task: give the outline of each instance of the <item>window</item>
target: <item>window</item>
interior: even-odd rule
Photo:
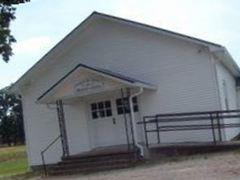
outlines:
[[[126,113],[130,113],[130,108],[129,99],[126,97],[122,98],[120,98],[116,100],[117,112],[119,115],[122,114]],[[133,108],[134,112],[138,112],[139,110],[138,106],[137,99],[135,96],[132,100],[133,102]]]
[[[91,105],[91,110],[92,118],[95,119],[99,118],[108,117],[112,116],[111,101],[101,101],[103,102],[93,103]]]

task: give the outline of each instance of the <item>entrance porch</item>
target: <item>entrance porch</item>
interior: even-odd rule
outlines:
[[[140,144],[143,140],[141,133],[136,127],[136,121],[140,121],[141,101],[139,95],[145,91],[155,90],[154,86],[144,82],[128,77],[101,69],[97,69],[92,67],[80,64],[51,87],[38,98],[38,103],[47,105],[48,106],[56,106],[59,125],[59,136],[56,140],[61,140],[62,148],[62,158],[64,159],[82,154],[96,154],[102,155],[102,152],[106,152],[106,148],[114,147],[116,154],[129,152],[128,153],[139,151],[141,151],[141,146]],[[55,141],[53,141],[42,151],[43,165],[44,163],[44,153],[53,145]],[[100,149],[104,149],[104,151],[99,151]]]

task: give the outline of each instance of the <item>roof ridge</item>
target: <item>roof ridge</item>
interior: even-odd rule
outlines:
[[[222,45],[214,42],[209,41],[195,37],[190,35],[185,35],[187,34],[180,33],[170,30],[159,27],[144,23],[133,20],[127,19],[120,17],[115,16],[107,14],[101,12],[93,11],[94,12],[90,15],[98,15],[109,18],[115,19],[121,21],[122,21],[134,24],[141,26],[144,26],[148,28],[154,29],[160,31],[178,36],[180,36],[184,38],[188,38],[193,40],[200,41],[200,42],[208,44],[219,47],[223,47]]]

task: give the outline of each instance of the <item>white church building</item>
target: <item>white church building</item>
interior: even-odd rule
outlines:
[[[28,159],[31,167],[42,165],[41,153],[55,138],[60,139],[53,143],[44,155],[46,164],[58,163],[62,157],[71,156],[92,151],[97,148],[110,147],[124,145],[131,143],[140,151],[141,156],[145,156],[146,142],[144,127],[140,124],[145,116],[154,116],[158,114],[235,110],[239,108],[238,99],[238,79],[240,75],[240,69],[224,46],[181,34],[97,12],[94,12],[87,18],[43,57],[15,83],[11,89],[15,93],[21,95],[22,99]],[[195,131],[172,131],[160,133],[161,143],[198,142],[205,142],[212,141],[212,129],[207,129]],[[222,141],[230,140],[239,134],[240,128],[225,129],[221,129]],[[157,143],[155,134],[148,136],[148,143]]]

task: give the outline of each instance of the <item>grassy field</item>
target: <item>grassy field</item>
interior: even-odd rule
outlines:
[[[20,174],[24,174],[28,172],[28,169],[27,160],[25,146],[18,146],[14,147],[0,147],[0,178],[6,177],[8,176],[12,176]]]

